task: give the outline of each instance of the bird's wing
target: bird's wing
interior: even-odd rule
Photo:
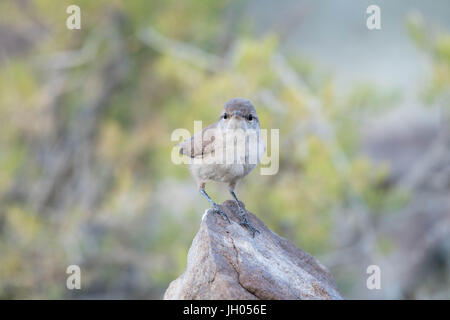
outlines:
[[[183,141],[178,144],[180,148],[180,154],[188,156],[192,158],[200,156],[205,156],[214,153],[214,144],[216,132],[217,122],[207,127],[190,138]]]

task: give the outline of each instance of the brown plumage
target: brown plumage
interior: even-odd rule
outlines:
[[[215,135],[207,136],[205,133],[215,129],[217,127],[217,123],[214,123],[205,128],[200,132],[193,136],[189,139],[184,141],[179,144],[180,149],[180,153],[190,157],[190,158],[194,158],[199,156],[203,156],[208,154],[214,152],[214,147],[213,143],[215,139]],[[200,139],[199,137],[203,137]]]

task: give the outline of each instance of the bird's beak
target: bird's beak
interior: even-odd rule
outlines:
[[[243,117],[242,113],[240,111],[237,110],[233,111],[233,112],[231,116],[238,119],[242,119]]]
[[[227,124],[227,129],[235,130],[236,129],[245,129],[247,128],[247,124],[245,120],[244,115],[240,112],[236,110],[232,112],[230,116],[231,118],[229,122]]]

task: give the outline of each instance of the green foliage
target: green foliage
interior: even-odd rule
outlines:
[[[432,64],[432,73],[429,79],[427,77],[422,94],[424,101],[430,104],[436,102],[437,98],[448,95],[450,91],[450,34],[440,31],[431,32],[430,29],[426,25],[423,18],[418,12],[409,16],[407,25],[412,39],[413,39],[417,46],[430,56]],[[448,102],[444,101],[443,106],[448,108]]]

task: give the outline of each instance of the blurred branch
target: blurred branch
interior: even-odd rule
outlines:
[[[449,152],[449,147],[444,143],[445,139],[439,136],[430,148],[416,164],[411,171],[400,183],[405,189],[411,191],[419,187],[421,183],[425,182],[429,179],[430,173],[434,168],[438,162],[442,160]]]
[[[168,38],[161,34],[151,27],[148,27],[138,32],[138,37],[141,41],[155,50],[161,53],[167,54],[189,62],[204,69],[215,72],[223,69],[226,64],[224,59],[212,54],[206,52],[196,47],[186,43]]]
[[[49,162],[44,162],[45,174],[36,184],[30,195],[30,201],[37,212],[41,212],[42,208],[50,206],[58,197],[64,197],[63,185],[67,185],[73,172],[77,172],[78,176],[74,178],[79,180],[85,167],[88,171],[90,166],[83,166],[83,162],[88,161],[91,153],[92,145],[95,141],[93,138],[98,128],[102,110],[107,107],[114,92],[123,80],[127,72],[128,66],[127,54],[120,28],[120,23],[117,16],[111,15],[110,21],[111,25],[108,29],[110,33],[108,49],[102,65],[97,68],[89,69],[89,76],[85,78],[84,89],[86,93],[87,101],[81,102],[83,106],[74,120],[76,124],[55,144],[43,141],[43,145],[54,145],[51,149],[46,148],[48,153],[47,158]],[[74,54],[63,55],[63,59],[56,64],[56,70],[62,70],[78,63],[85,63],[92,59],[98,45],[97,40],[89,40],[85,47],[75,55],[79,58],[72,64],[69,59],[74,58]],[[71,189],[70,199],[76,199]],[[89,77],[96,86],[91,87]],[[69,72],[68,68],[63,72]]]
[[[231,52],[230,48],[238,34],[237,30],[239,25],[240,20],[244,11],[247,1],[235,0],[229,3],[226,11],[224,21],[225,21],[225,25],[219,38],[219,49],[218,51],[221,56],[225,56],[226,54]]]
[[[333,158],[336,166],[341,170],[347,170],[349,166],[349,162],[346,155],[339,146],[334,130],[329,122],[325,117],[321,109],[321,102],[316,96],[312,94],[308,88],[298,75],[287,62],[285,58],[282,54],[279,53],[274,56],[271,66],[284,85],[296,92],[301,92],[305,97],[307,102],[306,106],[313,120],[314,128],[316,134],[332,145]]]
[[[272,62],[272,67],[284,85],[296,92],[300,92],[306,97],[306,106],[312,118],[315,133],[323,139],[330,145],[330,149],[335,166],[343,174],[349,171],[350,165],[348,158],[338,141],[334,128],[325,116],[322,110],[320,100],[314,95],[310,91],[294,70],[290,67],[285,58],[282,54],[278,53],[275,56]],[[369,210],[361,195],[355,194],[355,197],[352,197],[353,203],[356,206],[363,212],[368,213]]]
[[[65,69],[70,68],[77,67],[90,62],[95,59],[98,53],[99,48],[100,44],[100,40],[97,36],[92,36],[87,38],[87,40],[84,45],[80,50],[76,50],[60,52],[55,53],[45,59],[47,60],[45,64],[48,69]]]

